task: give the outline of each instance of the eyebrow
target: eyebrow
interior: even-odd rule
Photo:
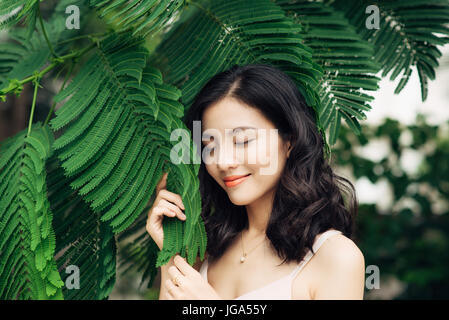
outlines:
[[[232,133],[235,133],[235,131],[240,130],[253,129],[257,129],[256,127],[248,126],[241,126],[233,128]],[[204,133],[203,135],[203,139],[207,139],[211,137],[211,135],[207,133]]]

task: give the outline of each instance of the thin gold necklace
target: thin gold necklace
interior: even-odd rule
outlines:
[[[248,254],[250,253],[261,244],[265,241],[266,237],[265,235],[264,238],[262,242],[261,242],[248,252],[246,254],[243,246],[243,231],[241,234],[242,250],[243,254],[240,259],[240,263],[244,263]]]

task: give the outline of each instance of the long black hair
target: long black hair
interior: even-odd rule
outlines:
[[[193,121],[201,121],[206,108],[226,97],[231,97],[259,110],[273,123],[283,140],[290,139],[292,147],[276,190],[271,214],[266,231],[267,237],[283,262],[302,261],[309,248],[311,251],[316,235],[332,228],[341,231],[346,237],[353,239],[355,220],[358,208],[355,189],[350,181],[334,173],[324,154],[324,141],[315,124],[315,111],[307,105],[304,98],[291,78],[276,67],[263,64],[250,64],[242,66],[237,65],[212,77],[196,96],[185,117],[186,126],[193,132]],[[206,252],[209,260],[215,260],[222,256],[226,249],[242,231],[248,227],[248,220],[245,207],[233,204],[225,191],[207,172],[202,160],[199,171],[200,189],[202,200],[202,215],[208,239]],[[343,188],[351,198],[347,209],[341,192]],[[197,147],[202,153],[203,147],[201,143]],[[347,187],[341,182],[347,182]]]

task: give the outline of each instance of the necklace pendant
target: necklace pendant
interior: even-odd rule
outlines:
[[[243,256],[240,258],[240,262],[243,263],[244,262],[246,258]]]

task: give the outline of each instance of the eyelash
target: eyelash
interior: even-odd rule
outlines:
[[[254,140],[249,140],[239,143],[236,142],[235,144],[238,145],[246,145],[250,142]],[[209,152],[215,148],[204,147],[204,149],[208,152]]]

